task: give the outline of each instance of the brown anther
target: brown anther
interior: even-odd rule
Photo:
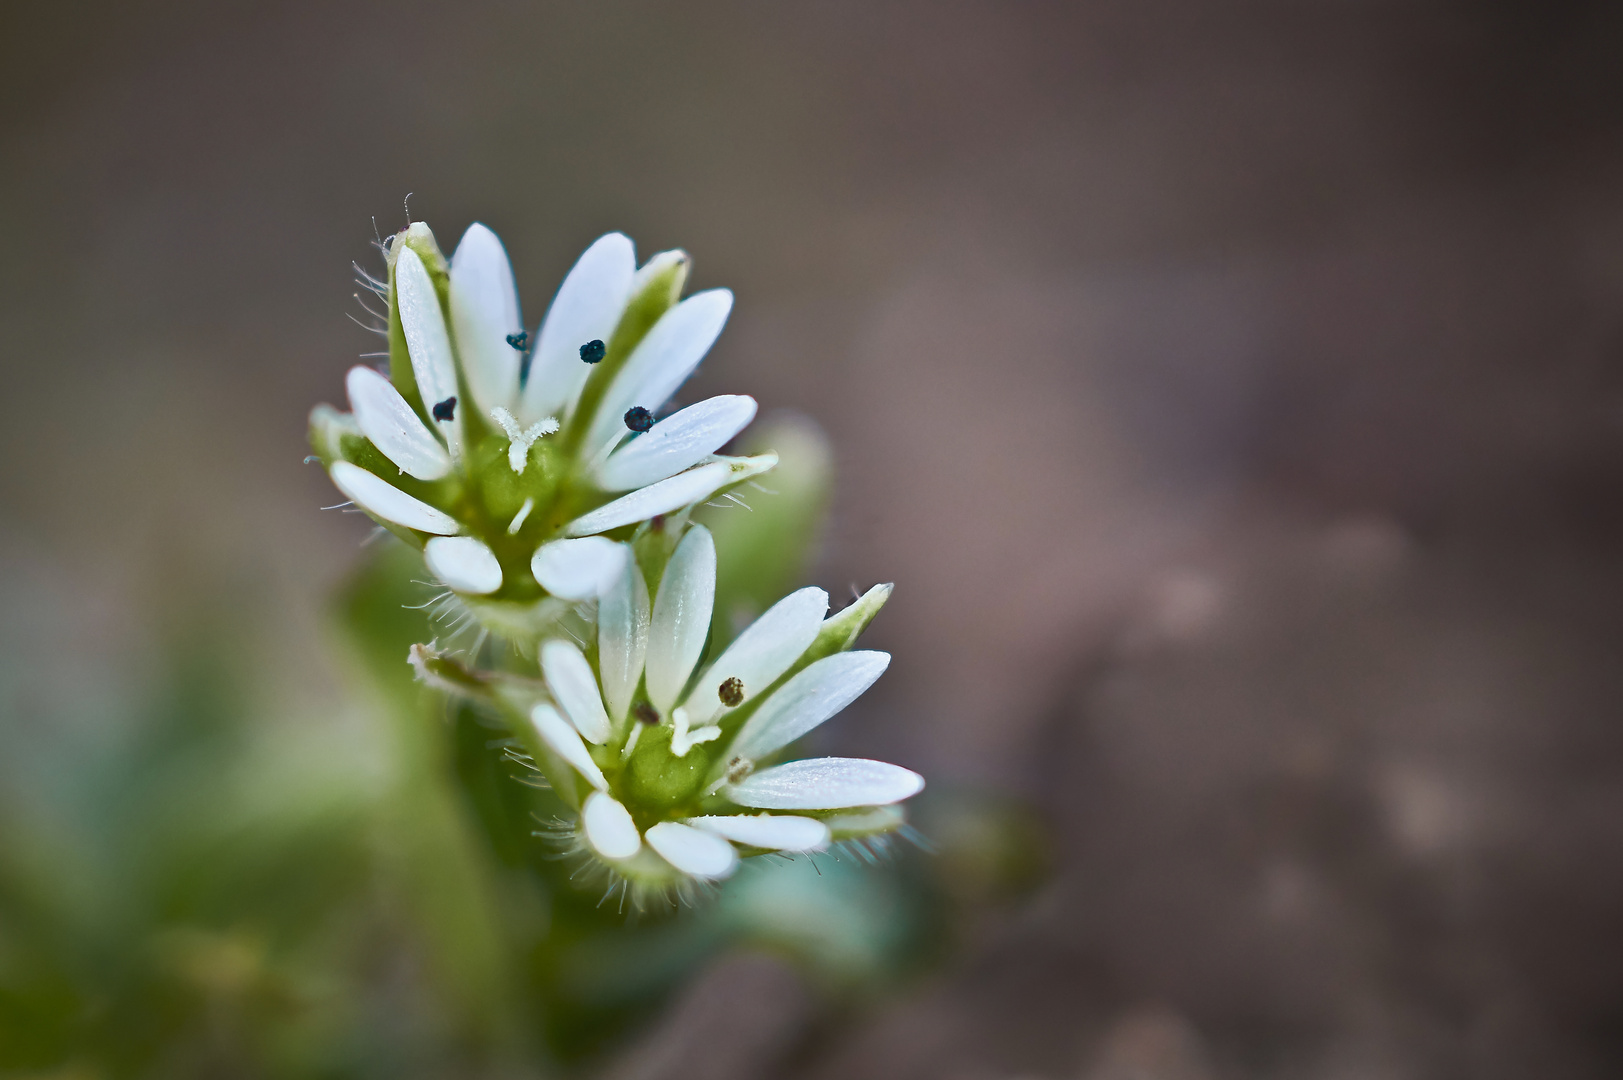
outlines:
[[[726,706],[730,708],[740,705],[744,698],[744,687],[742,682],[737,676],[730,677],[719,685],[718,694],[720,701]]]
[[[752,773],[754,768],[754,762],[741,756],[736,756],[728,763],[726,776],[729,783],[737,783]]]
[[[643,701],[637,703],[631,710],[633,717],[640,722],[650,726],[659,724],[661,719],[657,710],[649,702]]]

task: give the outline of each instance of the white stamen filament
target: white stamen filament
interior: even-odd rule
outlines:
[[[528,497],[507,528],[508,535],[516,535],[522,527],[523,523],[534,508],[535,502],[533,497]]]

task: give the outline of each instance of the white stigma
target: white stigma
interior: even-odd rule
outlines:
[[[508,457],[510,466],[516,474],[522,474],[526,468],[529,449],[541,437],[557,432],[560,426],[556,417],[548,416],[537,421],[524,429],[508,409],[498,406],[491,409],[491,415],[510,440]]]
[[[673,732],[670,745],[672,754],[679,758],[683,757],[696,745],[712,741],[722,735],[722,729],[716,725],[710,725],[689,731],[690,721],[686,709],[678,707],[672,712]]]

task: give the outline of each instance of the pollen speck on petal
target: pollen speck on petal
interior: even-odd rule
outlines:
[[[890,655],[882,652],[860,650],[835,654],[810,664],[767,698],[739,732],[729,752],[757,760],[786,746],[844,709],[869,688],[888,667]]]

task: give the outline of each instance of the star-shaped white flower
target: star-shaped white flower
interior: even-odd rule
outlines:
[[[518,294],[507,255],[497,236],[482,224],[471,225],[447,263],[421,222],[391,239],[390,320],[399,330],[392,377],[359,365],[346,378],[351,414],[322,407],[312,416],[312,440],[338,487],[359,507],[424,549],[431,571],[458,594],[529,604],[538,590],[567,601],[596,598],[617,567],[604,544],[581,543],[660,516],[679,513],[774,466],[777,457],[723,458],[716,453],[754,419],[756,402],[742,394],[710,397],[655,422],[655,414],[692,373],[721,332],[733,305],[730,290],[714,288],[677,301],[689,260],[681,251],[659,253],[638,269],[631,240],[614,232],[593,243],[570,270],[534,336],[524,331]],[[539,442],[549,445],[546,470],[529,468]],[[578,509],[565,521],[550,509],[561,502]],[[492,461],[502,461],[512,479],[494,477]],[[482,448],[492,441],[505,452],[495,456]]]
[[[576,642],[559,637],[541,645],[540,665],[551,700],[534,706],[528,718],[543,745],[590,789],[580,809],[580,835],[587,849],[629,877],[657,875],[663,866],[693,878],[716,881],[733,873],[740,853],[823,851],[836,837],[828,812],[893,806],[922,790],[923,777],[897,765],[861,759],[825,758],[766,764],[787,746],[849,705],[884,672],[890,657],[881,651],[837,651],[806,664],[783,679],[805,656],[825,626],[828,598],[820,588],[804,588],[778,601],[693,679],[709,632],[715,593],[715,547],[708,530],[696,525],[677,544],[651,605],[641,571],[627,549],[599,607],[596,672]],[[706,767],[703,789],[689,794],[664,790],[644,778],[696,753]],[[741,709],[749,715],[740,725],[727,723]]]

